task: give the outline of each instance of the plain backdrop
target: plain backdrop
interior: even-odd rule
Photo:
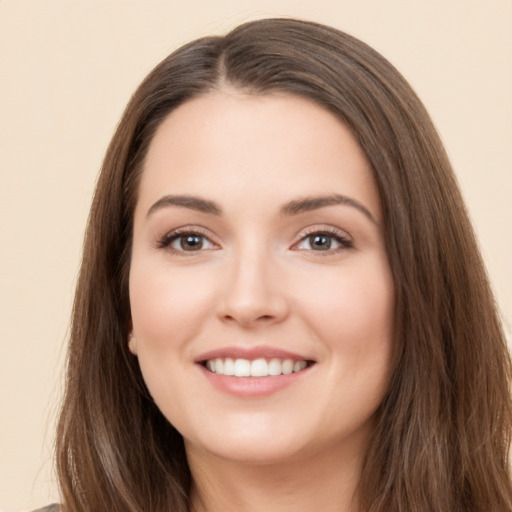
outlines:
[[[0,0],[0,433],[0,508],[23,511],[59,499],[52,472],[53,429],[60,396],[67,330],[86,219],[97,173],[105,150],[127,100],[143,77],[166,55],[186,41],[203,35],[220,34],[245,20],[273,16],[293,16],[330,24],[366,41],[389,59],[409,80],[430,111],[450,155],[476,229],[509,336],[512,313],[512,221],[512,0],[188,0],[184,1],[158,0]]]

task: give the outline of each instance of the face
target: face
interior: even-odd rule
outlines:
[[[253,463],[292,460],[321,453],[363,449],[372,433],[374,414],[387,391],[393,338],[394,289],[383,241],[380,201],[368,161],[348,129],[332,114],[308,100],[290,95],[249,95],[226,88],[186,102],[167,117],[152,140],[143,169],[134,220],[133,249],[129,282],[133,332],[128,348],[138,357],[144,379],[159,409],[184,437],[189,457],[205,455]]]

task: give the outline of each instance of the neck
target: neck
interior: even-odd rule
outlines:
[[[281,512],[285,511],[306,512],[317,510],[324,512],[355,512],[357,508],[356,492],[362,463],[360,451],[341,452],[329,450],[319,455],[296,458],[292,461],[258,464],[245,463],[223,459],[209,453],[187,449],[194,485],[192,491],[192,512]]]

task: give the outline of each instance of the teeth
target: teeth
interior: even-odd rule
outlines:
[[[306,368],[307,365],[306,361],[296,361],[294,364],[293,368],[293,372],[298,372],[305,368]]]
[[[234,363],[234,375],[237,377],[246,377],[251,375],[251,365],[250,361],[243,359],[236,359]]]
[[[307,367],[307,361],[295,361],[291,359],[282,359],[275,358],[268,360],[261,358],[250,361],[246,359],[218,358],[206,362],[207,369],[214,373],[228,376],[245,377],[256,377],[277,376],[282,374],[287,375],[298,372]]]
[[[275,376],[281,374],[282,367],[281,360],[277,359],[271,359],[269,362],[268,367],[269,371],[269,375]]]
[[[294,362],[291,360],[287,359],[283,361],[282,366],[282,373],[286,375],[293,373]]]
[[[234,360],[230,358],[226,358],[224,362],[224,375],[231,376],[235,374],[235,369]]]
[[[255,377],[268,376],[269,373],[268,368],[268,364],[266,360],[264,359],[256,359],[251,362],[250,372],[251,376]]]

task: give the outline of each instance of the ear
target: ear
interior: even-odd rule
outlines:
[[[128,341],[128,347],[130,351],[133,355],[137,355],[137,344],[136,339],[133,334],[133,331],[130,331]]]

